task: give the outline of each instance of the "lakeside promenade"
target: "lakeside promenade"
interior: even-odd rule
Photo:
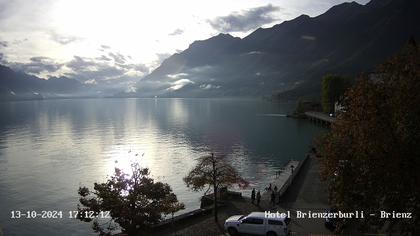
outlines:
[[[293,169],[293,179],[291,183],[280,197],[280,204],[274,205],[270,204],[270,199],[263,194],[260,205],[252,204],[249,196],[243,196],[242,198],[229,201],[224,206],[219,209],[219,220],[218,224],[215,223],[212,214],[199,215],[180,224],[176,224],[161,231],[154,235],[171,236],[175,235],[180,236],[198,235],[203,236],[215,236],[228,235],[223,228],[224,221],[232,215],[245,214],[255,211],[275,211],[284,212],[289,210],[292,213],[290,226],[292,231],[290,235],[321,235],[325,236],[334,234],[324,227],[324,219],[296,219],[295,210],[308,211],[308,210],[322,212],[329,208],[327,190],[324,184],[321,182],[319,174],[319,159],[313,155],[309,155]],[[297,163],[289,161],[285,166],[283,174],[273,181],[272,186],[278,183],[278,189],[281,183],[286,183],[287,175],[291,176],[290,166]]]
[[[276,173],[276,177],[274,181],[270,183],[269,182],[269,187],[271,183],[271,189],[267,189],[263,192],[262,197],[262,201],[270,202],[271,200],[271,194],[274,189],[278,189],[275,193],[275,198],[277,203],[277,199],[281,197],[292,183],[294,178],[299,172],[302,165],[306,160],[306,156],[305,159],[301,161],[293,160],[289,160],[287,164],[280,170],[280,173]]]
[[[308,119],[316,123],[319,123],[323,125],[329,125],[335,122],[336,120],[336,118],[335,117],[327,116],[329,115],[321,112],[309,111],[304,113],[306,117],[310,118]]]

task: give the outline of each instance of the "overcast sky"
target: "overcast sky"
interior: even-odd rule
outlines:
[[[221,32],[243,37],[259,27],[268,27],[296,17],[302,14],[313,16],[319,15],[332,6],[346,1],[343,0],[199,0],[180,0],[174,1],[148,0],[0,0],[0,63],[46,78],[51,75],[79,76],[87,83],[94,83],[97,79],[130,78],[141,77],[157,66],[164,59],[175,52],[186,49],[194,40],[206,39]],[[357,0],[364,5],[369,0]]]

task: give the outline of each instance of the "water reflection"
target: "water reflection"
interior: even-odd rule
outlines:
[[[72,232],[76,235],[91,233],[90,226],[77,220],[63,219],[54,221],[36,220],[12,221],[9,215],[11,210],[74,210],[78,199],[76,191],[80,185],[91,185],[95,181],[104,181],[111,174],[116,166],[129,172],[130,162],[139,161],[143,167],[149,167],[153,176],[158,180],[169,183],[180,200],[184,202],[188,210],[199,207],[198,198],[201,194],[188,191],[181,178],[192,168],[197,157],[213,152],[225,154],[228,159],[254,186],[262,187],[275,170],[281,167],[289,158],[301,158],[313,136],[322,130],[308,123],[282,117],[262,116],[257,114],[286,113],[294,104],[278,105],[256,100],[198,99],[81,99],[79,100],[61,100],[0,103],[1,114],[0,119],[0,210],[0,225],[7,235],[44,234],[57,234],[57,232]]]

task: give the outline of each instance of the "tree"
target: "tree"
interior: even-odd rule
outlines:
[[[304,114],[305,112],[304,102],[302,98],[299,98],[297,104],[296,108],[294,113],[298,115]]]
[[[212,152],[212,154],[208,156],[204,156],[198,159],[198,163],[189,173],[185,178],[184,176],[184,181],[188,187],[195,191],[203,190],[207,185],[209,190],[213,186],[213,192],[214,218],[216,222],[218,221],[217,202],[217,193],[220,187],[229,187],[237,183],[241,187],[245,187],[248,183],[240,176],[237,170],[225,161],[224,157],[220,156],[215,156]]]
[[[390,223],[388,230],[396,230],[413,235],[420,235],[420,116],[420,62],[419,51],[415,43],[412,43],[397,56],[380,66],[375,74],[364,76],[345,94],[343,102],[347,110],[340,115],[331,130],[322,141],[321,150],[323,158],[321,171],[324,179],[328,181],[330,201],[341,210],[345,211],[360,210],[370,213],[376,213],[380,210],[412,213],[412,219],[382,219],[378,217],[368,217],[364,219],[363,226],[370,228],[383,226],[386,220]]]
[[[329,113],[333,113],[334,111],[334,106],[335,102],[339,101],[341,96],[342,96],[347,88],[351,86],[351,80],[349,77],[345,77],[336,75],[327,75],[323,77],[322,84],[322,97],[321,95],[322,104],[324,112]]]
[[[151,229],[149,228],[163,219],[163,215],[172,214],[180,209],[184,209],[184,205],[178,201],[176,196],[168,184],[154,181],[149,175],[150,173],[147,168],[141,168],[137,163],[132,165],[132,173],[129,175],[116,168],[114,175],[109,178],[105,183],[95,183],[93,193],[86,187],[80,187],[78,193],[80,196],[80,205],[78,205],[78,219],[87,222],[91,221],[105,212],[109,212],[110,217],[127,233],[131,235],[140,233],[145,234]],[[109,234],[114,228],[111,221],[107,222],[108,228],[101,227],[96,219],[94,221],[94,230],[102,235]]]

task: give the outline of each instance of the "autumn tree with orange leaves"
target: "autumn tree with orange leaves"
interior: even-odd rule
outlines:
[[[375,213],[378,217],[365,217],[361,225],[370,230],[382,228],[385,222],[389,223],[387,230],[405,234],[420,235],[420,108],[420,69],[419,50],[414,40],[396,56],[379,67],[376,73],[362,76],[345,94],[343,102],[346,112],[341,113],[331,130],[323,139],[320,146],[323,157],[321,171],[323,177],[328,183],[331,203],[340,210],[345,211],[364,210],[366,214]],[[379,210],[412,213],[412,219],[380,219]]]
[[[211,153],[211,155],[200,157],[196,166],[190,171],[186,177],[184,177],[184,181],[188,187],[195,191],[199,191],[204,189],[206,187],[213,188],[213,205],[214,219],[217,223],[218,220],[217,203],[217,194],[220,187],[229,187],[235,184],[239,185],[240,187],[244,187],[248,185],[247,181],[243,179],[235,168],[229,164],[223,156],[217,156]]]

